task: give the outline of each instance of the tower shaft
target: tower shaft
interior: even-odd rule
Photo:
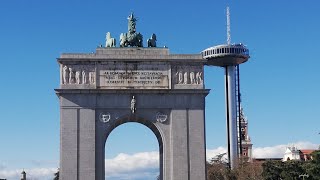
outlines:
[[[225,69],[225,78],[226,104],[226,108],[227,132],[228,152],[228,156],[231,169],[232,169],[237,166],[236,165],[236,161],[238,160],[238,144],[237,137],[238,139],[237,122],[237,117],[236,112],[237,114],[236,107],[237,109],[236,102],[235,81],[235,66],[226,66]]]

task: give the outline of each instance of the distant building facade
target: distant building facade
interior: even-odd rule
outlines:
[[[290,147],[287,147],[283,158],[282,160],[284,161],[295,160],[305,161],[312,160],[312,158],[311,153],[317,150],[313,149],[303,149],[299,150],[297,147],[293,146]]]
[[[242,156],[243,158],[247,158],[250,163],[252,160],[252,145],[250,137],[248,133],[248,121],[246,117],[245,117],[243,112],[243,108],[241,108],[240,115],[240,123],[241,129],[241,140]]]
[[[253,158],[252,161],[254,162],[258,162],[262,164],[263,163],[266,161],[282,161],[282,158]]]

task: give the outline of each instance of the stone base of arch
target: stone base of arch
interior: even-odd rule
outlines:
[[[200,89],[142,90],[96,90],[57,89],[56,91],[60,99],[61,129],[60,135],[61,139],[60,154],[60,179],[65,180],[105,180],[105,174],[104,163],[105,143],[108,136],[115,127],[127,122],[137,122],[143,124],[152,130],[159,142],[160,166],[160,175],[163,180],[206,180],[205,131],[205,119],[204,115],[205,101],[205,97],[210,90]],[[136,111],[133,113],[130,108],[130,104],[133,95],[136,99]],[[160,121],[157,114],[167,115],[165,121]]]

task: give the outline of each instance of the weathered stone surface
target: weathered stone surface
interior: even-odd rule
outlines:
[[[136,63],[128,62],[124,63],[118,62],[109,62],[106,64],[102,64],[99,73],[100,84],[100,88],[115,89],[141,88],[144,89],[169,89],[170,65],[168,63],[156,62],[150,62]]]
[[[99,48],[95,54],[63,54],[58,60],[60,67],[60,77],[61,81],[60,88],[55,90],[60,99],[61,127],[61,145],[60,176],[62,180],[78,180],[86,179],[105,180],[105,163],[105,143],[109,134],[118,126],[127,122],[135,122],[143,124],[152,130],[159,142],[160,172],[161,180],[205,180],[205,121],[204,117],[205,97],[210,91],[204,89],[203,72],[203,61],[200,55],[170,55],[168,49],[162,48]],[[85,75],[83,79],[83,70]]]
[[[61,72],[60,74],[61,84],[60,88],[67,89],[204,89],[203,74],[203,64],[204,62],[201,55],[170,55],[168,48],[98,48],[96,53],[92,54],[62,54],[58,60]]]

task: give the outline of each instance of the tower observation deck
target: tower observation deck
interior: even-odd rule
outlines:
[[[207,65],[212,66],[218,66],[222,67],[239,65],[240,64],[245,62],[250,58],[249,53],[249,49],[246,48],[246,46],[240,43],[241,44],[235,44],[229,45],[227,44],[214,46],[206,49],[201,52],[204,59],[207,59]]]
[[[227,135],[228,149],[228,153],[229,165],[232,169],[235,167],[242,150],[241,146],[240,113],[240,94],[239,71],[239,64],[246,62],[250,58],[249,53],[249,49],[244,45],[240,43],[236,44],[231,44],[230,23],[230,18],[229,7],[227,7],[227,44],[219,45],[207,48],[201,52],[203,58],[207,60],[206,65],[211,66],[217,66],[225,68],[225,80],[226,114]]]

